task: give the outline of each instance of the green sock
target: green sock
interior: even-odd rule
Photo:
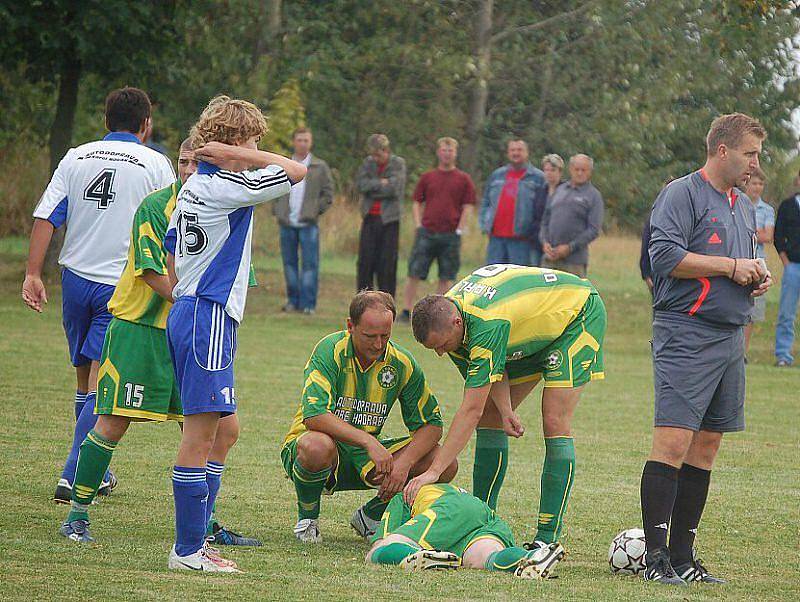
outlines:
[[[320,498],[326,482],[331,472],[331,468],[326,468],[317,472],[311,472],[305,469],[296,458],[293,467],[293,479],[297,496],[298,510],[299,519],[315,519],[319,517],[320,509]]]
[[[493,509],[497,508],[499,492],[502,486],[508,466],[508,437],[502,429],[477,428],[477,431],[473,473],[473,495],[484,501]]]
[[[491,571],[515,572],[520,560],[535,552],[518,547],[510,547],[493,553],[488,557],[485,565],[485,569]]]
[[[363,510],[365,515],[369,518],[376,521],[380,521],[388,505],[388,503],[376,496],[363,505]]]
[[[216,498],[213,504],[211,514],[208,522],[207,527],[206,535],[214,535],[214,527],[219,524],[215,517],[216,505]]]
[[[105,438],[91,429],[81,445],[72,492],[72,506],[67,520],[88,519],[88,507],[94,499],[110,464],[114,450],[118,443]]]
[[[419,548],[406,543],[394,542],[377,548],[371,555],[371,562],[377,564],[397,565],[409,555],[419,551]]]
[[[538,521],[538,529],[535,539],[547,543],[557,542],[562,532],[564,518],[575,474],[575,454],[574,441],[572,437],[552,437],[545,439],[546,453],[541,476],[541,488]]]

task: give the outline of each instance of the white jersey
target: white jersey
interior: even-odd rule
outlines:
[[[57,228],[66,223],[65,239],[59,258],[59,264],[80,276],[94,282],[116,285],[120,277],[126,262],[134,213],[145,196],[175,182],[176,178],[170,162],[167,157],[141,144],[135,135],[125,132],[111,132],[102,140],[89,143],[70,149],[59,164],[33,213],[34,217],[50,221]]]
[[[234,172],[223,170],[201,161],[197,170],[181,188],[165,240],[165,246],[175,256],[175,270],[178,280],[172,295],[177,299],[182,296],[195,296],[215,302],[224,307],[226,313],[237,322],[241,322],[245,306],[251,259],[251,246],[254,206],[290,193],[291,183],[285,171],[276,165],[252,171]]]

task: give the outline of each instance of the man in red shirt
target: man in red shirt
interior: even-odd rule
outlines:
[[[461,236],[471,208],[475,203],[475,187],[470,176],[456,167],[458,143],[454,138],[444,137],[437,141],[438,168],[426,172],[422,175],[414,191],[413,216],[416,229],[415,241],[409,258],[407,283],[405,289],[405,307],[398,319],[402,322],[410,321],[410,310],[414,303],[419,282],[426,279],[434,258],[438,263],[438,293],[443,294],[452,286],[460,266],[460,252]]]

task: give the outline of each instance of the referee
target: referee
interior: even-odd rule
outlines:
[[[655,389],[655,418],[652,451],[644,467],[641,483],[641,503],[647,548],[645,580],[680,586],[692,581],[721,584],[695,559],[693,544],[708,493],[711,469],[724,432],[743,431],[745,386],[743,328],[749,321],[754,297],[763,295],[772,284],[771,275],[755,257],[756,220],[752,205],[740,190],[757,167],[766,132],[757,120],[737,112],[715,118],[706,137],[707,159],[703,168],[667,184],[655,201],[651,219],[649,252],[652,263],[654,287],[653,357]]]

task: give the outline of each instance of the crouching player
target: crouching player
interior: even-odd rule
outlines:
[[[411,506],[405,503],[401,494],[396,495],[387,507],[373,545],[366,558],[369,563],[398,565],[407,570],[447,569],[462,567],[508,572],[525,579],[540,579],[548,577],[552,568],[564,554],[563,548],[556,543],[528,550],[516,546],[510,527],[484,502],[462,489],[449,484],[423,485]]]
[[[90,542],[88,510],[96,495],[115,450],[132,421],[162,422],[168,419],[182,421],[180,397],[176,386],[165,332],[167,315],[172,303],[172,286],[169,281],[163,242],[181,185],[196,171],[196,162],[188,139],[180,145],[178,167],[178,181],[145,197],[134,216],[127,263],[108,306],[113,317],[105,336],[98,377],[97,422],[80,446],[74,486],[71,492],[71,509],[60,530],[61,535],[78,542]],[[221,421],[210,457],[207,479],[216,480],[220,478],[218,467],[224,464],[227,453],[237,440],[239,432],[238,417],[233,413]],[[213,543],[233,545],[260,545],[259,540],[243,537],[225,528],[209,516],[208,535]]]
[[[374,291],[363,291],[355,296],[350,304],[346,330],[328,335],[317,344],[305,368],[302,401],[281,451],[281,459],[287,475],[295,484],[299,517],[293,533],[303,543],[321,542],[319,527],[320,499],[322,492],[378,489],[378,495],[356,510],[350,523],[359,535],[370,538],[375,532],[389,499],[402,489],[408,479],[425,471],[430,465],[442,434],[442,421],[437,399],[428,387],[423,372],[409,352],[389,340],[396,311],[391,294]],[[411,435],[387,440],[379,438],[384,423],[396,401],[400,406],[402,418]],[[456,475],[457,463],[452,461],[439,476],[438,482],[448,482]]]
[[[238,572],[235,564],[207,552],[204,546],[209,506],[213,507],[220,479],[208,477],[222,473],[223,465],[210,462],[217,438],[220,419],[236,412],[233,366],[236,349],[236,334],[245,308],[251,252],[254,206],[289,193],[292,182],[301,181],[307,171],[303,165],[275,154],[257,150],[257,141],[267,130],[265,116],[249,102],[219,96],[211,101],[192,130],[191,137],[199,162],[197,171],[181,188],[165,240],[177,282],[172,293],[176,300],[167,318],[167,337],[184,415],[184,427],[172,478],[176,521],[176,540],[169,557],[168,568],[215,572]]]

